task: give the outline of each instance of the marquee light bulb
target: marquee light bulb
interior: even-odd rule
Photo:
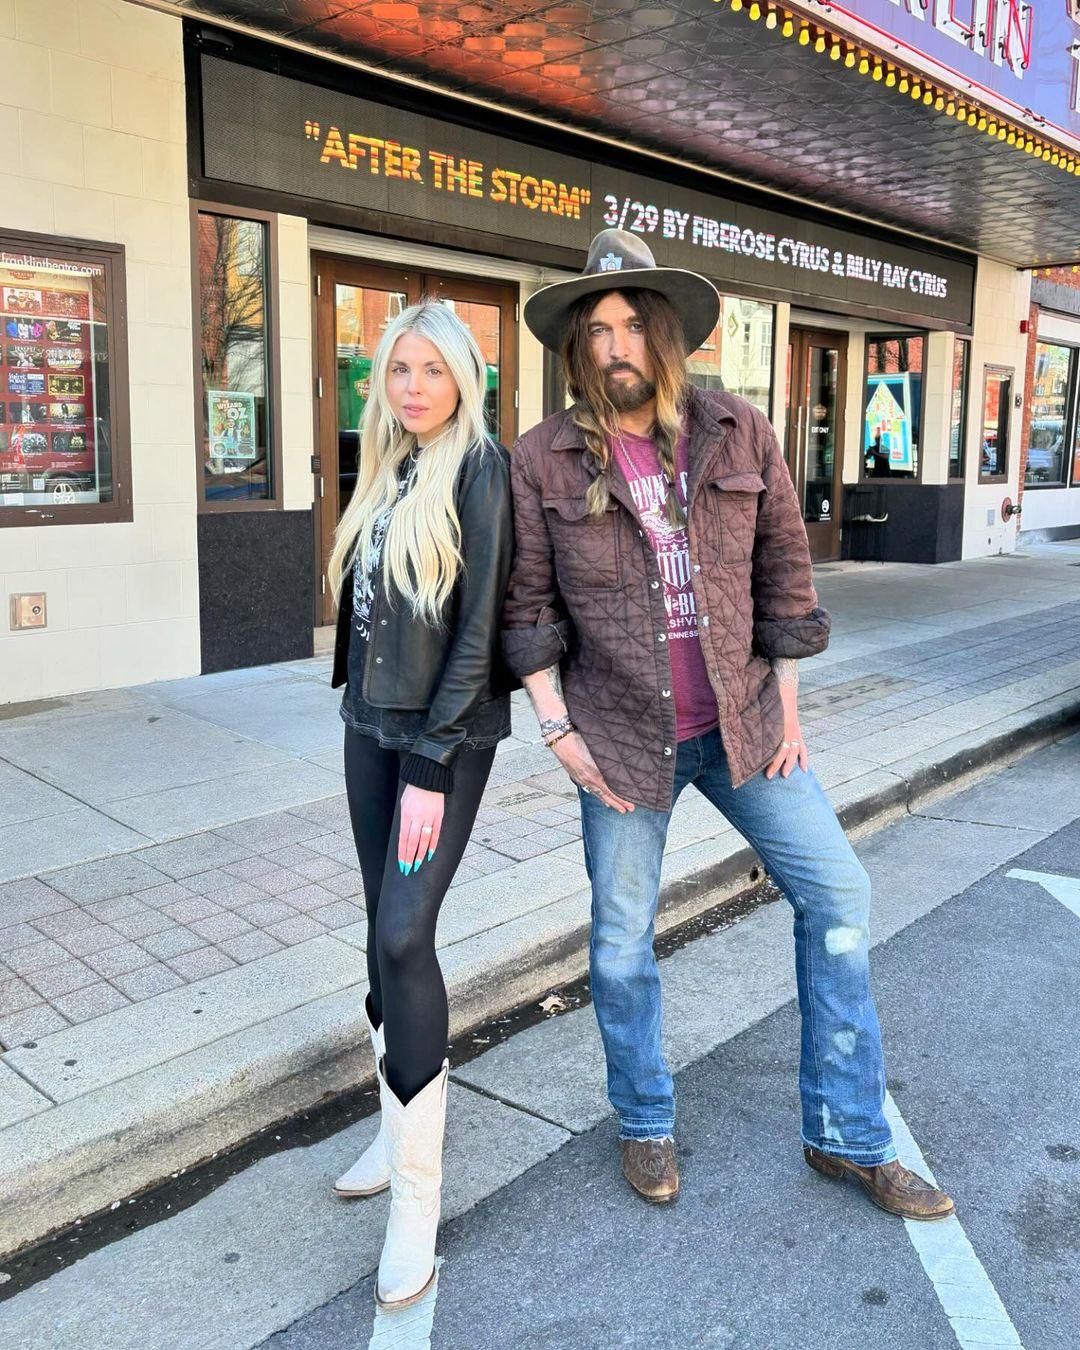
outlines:
[[[946,115],[950,116],[954,116],[956,111],[956,105],[954,99],[949,99],[945,109]]]
[[[842,54],[842,49],[839,43],[835,43],[830,49],[830,59],[836,61],[840,59]]]
[[[996,137],[997,133],[997,125],[994,121],[990,121],[986,128],[987,133],[989,136]]]
[[[932,105],[934,101],[934,90],[929,89],[924,92],[922,100],[925,105],[928,106]]]
[[[968,111],[965,106],[961,103],[957,109],[956,115],[959,120],[966,122],[968,113]]]
[[[875,63],[872,73],[873,78],[876,82],[880,82],[882,80],[884,72],[883,68],[880,63]]]
[[[911,96],[913,100],[919,100],[922,96],[922,88],[919,83],[915,83],[911,89]]]
[[[767,29],[773,30],[777,27],[778,17],[775,10],[769,9],[766,15],[765,24]]]
[[[856,58],[854,50],[849,49],[846,53],[844,59],[845,68],[846,67],[850,69],[854,67],[856,63]]]
[[[858,73],[865,75],[869,73],[869,62],[865,56],[859,60],[858,67]]]
[[[805,46],[809,44],[811,39],[810,30],[807,25],[803,25],[800,29],[798,39],[799,45]]]
[[[1017,140],[1017,136],[1015,131],[1010,129],[1007,134],[1007,143],[1011,146],[1015,145]]]
[[[762,12],[760,6],[756,1],[750,5],[748,12],[748,16],[751,21],[758,21],[761,17]]]
[[[945,107],[945,101],[942,95],[938,94],[934,100],[934,105],[935,110],[940,111]]]
[[[976,126],[978,121],[978,116],[975,111],[971,111],[968,115],[967,120],[968,124],[972,126]]]
[[[997,139],[1004,141],[1007,137],[1007,130],[1005,126],[1000,126],[997,131]]]
[[[898,88],[899,94],[906,94],[909,89],[909,82],[907,76],[903,75],[900,79]]]
[[[743,7],[743,0],[730,0],[730,7],[733,12],[739,12]]]
[[[827,42],[825,36],[820,32],[819,32],[814,44],[814,49],[816,53],[821,54],[825,52],[827,47]]]
[[[890,68],[887,72],[885,79],[886,87],[891,88],[895,87],[896,83],[896,76],[894,71]]]
[[[786,16],[781,30],[783,38],[791,38],[794,33],[794,24],[790,16]]]
[[[985,115],[980,115],[977,122],[977,129],[981,130],[985,130],[987,125],[987,120]]]

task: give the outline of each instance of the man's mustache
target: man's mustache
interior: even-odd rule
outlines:
[[[615,362],[605,368],[605,375],[612,374],[621,371],[626,371],[634,374],[643,379],[642,372],[628,362]]]

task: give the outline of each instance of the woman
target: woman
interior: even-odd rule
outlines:
[[[340,712],[346,725],[344,756],[347,794],[367,905],[368,1024],[378,1069],[382,1117],[379,1136],[334,1187],[339,1196],[371,1195],[390,1186],[393,1197],[375,1292],[380,1306],[404,1306],[421,1298],[433,1282],[447,1080],[448,1006],[435,948],[437,914],[465,850],[499,741],[510,734],[509,681],[497,660],[498,621],[513,554],[508,456],[484,431],[485,363],[474,338],[449,307],[427,300],[406,310],[389,324],[374,353],[368,402],[363,412],[356,491],[337,529],[328,575],[340,603],[332,685],[346,684]]]

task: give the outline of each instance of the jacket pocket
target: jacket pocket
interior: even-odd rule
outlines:
[[[718,533],[720,558],[724,567],[745,564],[751,557],[754,547],[760,493],[765,492],[765,483],[759,474],[751,472],[738,472],[709,480],[707,484],[710,511]]]
[[[621,575],[617,521],[617,506],[613,503],[599,516],[590,514],[584,498],[547,498],[542,501],[549,533],[554,546],[556,571],[561,587],[594,589],[613,588],[619,585]]]

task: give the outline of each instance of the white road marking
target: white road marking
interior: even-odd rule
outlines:
[[[384,1310],[376,1304],[373,1332],[369,1342],[369,1350],[430,1350],[434,1316],[442,1258],[436,1258],[436,1277],[432,1288],[422,1300],[404,1309],[392,1311]]]
[[[965,1233],[956,1215],[948,1219],[930,1222],[905,1220],[907,1232],[962,1350],[1022,1350],[1022,1343],[1007,1312]],[[892,1097],[886,1094],[885,1114],[890,1125],[900,1161],[935,1185],[936,1181]]]
[[[1058,900],[1076,916],[1080,918],[1080,879],[1061,875],[1021,869],[1011,869],[1006,876],[1036,883]]]

